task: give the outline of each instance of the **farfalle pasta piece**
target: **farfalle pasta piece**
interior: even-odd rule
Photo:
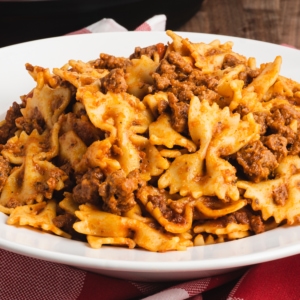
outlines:
[[[231,82],[230,86],[233,92],[233,96],[232,99],[229,99],[230,104],[229,105],[230,110],[233,111],[237,110],[239,108],[243,108],[250,112],[259,111],[263,111],[263,105],[260,101],[259,103],[257,95],[253,90],[249,89],[244,89],[244,85],[242,81],[238,80],[235,80]]]
[[[200,69],[205,74],[211,73],[221,68],[223,64],[225,56],[228,54],[235,57],[239,61],[246,63],[247,61],[245,57],[239,54],[233,52],[232,49],[233,44],[231,42],[227,42],[222,45],[219,40],[215,40],[208,44],[203,43],[192,43],[186,39],[181,41],[189,50],[191,54],[195,61],[195,66]]]
[[[70,214],[75,216],[75,210],[76,212],[79,208],[79,204],[74,201],[72,193],[68,192],[66,192],[65,191],[63,200],[58,203],[59,207],[65,211],[66,212]]]
[[[73,60],[69,60],[68,64],[67,64],[61,68],[54,68],[53,71],[54,74],[60,77],[60,78],[69,82],[77,88],[88,85],[89,86],[95,87],[95,90],[98,90],[100,85],[99,79],[104,77],[110,72],[105,69],[97,69],[93,67],[91,63],[85,63],[79,60],[80,61]]]
[[[176,157],[169,168],[161,175],[158,181],[158,188],[163,189],[169,188],[171,195],[179,192],[181,196],[186,196],[190,194],[195,198],[199,197],[203,195],[203,191],[197,179],[203,175],[203,167],[204,161],[201,157],[201,153],[198,151],[191,154],[186,154]]]
[[[171,119],[169,115],[164,113],[164,114],[160,115],[156,121],[151,123],[149,127],[149,141],[154,145],[163,145],[168,148],[172,148],[176,145],[186,148],[190,152],[196,151],[196,146],[193,142],[182,135],[172,128],[171,123]]]
[[[20,165],[20,166],[13,169],[4,186],[0,198],[0,204],[9,207],[14,207],[18,205],[31,204],[35,202],[41,202],[44,198],[51,199],[54,190],[61,190],[64,186],[64,182],[67,178],[66,174],[59,168],[45,158],[49,159],[55,155],[57,151],[51,151],[49,152],[45,151],[45,145],[49,145],[49,133],[45,132],[43,135],[39,135],[35,129],[29,137],[25,132],[22,132],[18,140],[14,139],[19,147],[24,148],[24,151],[21,157],[17,155]],[[1,153],[9,159],[14,155],[6,155],[11,149],[4,149]],[[52,130],[52,136],[56,136],[56,137],[51,138],[57,141],[57,132],[58,127],[56,126],[56,130]],[[57,144],[54,148],[58,149]],[[16,162],[13,158],[12,163]]]
[[[224,226],[217,220],[209,220],[204,223],[200,225],[196,225],[194,228],[194,232],[197,233],[207,233],[219,235],[224,235],[231,234],[237,232],[246,232],[251,229],[250,228],[249,224],[244,224],[230,223]]]
[[[71,238],[71,236],[54,225],[52,221],[56,214],[56,204],[55,200],[50,200],[47,202],[43,202],[35,204],[29,205],[20,206],[16,207],[10,215],[7,220],[7,224],[12,225],[16,225],[25,226],[27,225],[35,228],[39,228],[45,231],[53,232],[57,235],[67,238]]]
[[[146,143],[146,139],[141,136],[139,137],[136,136],[136,131],[140,132],[147,129],[149,121],[147,114],[144,113],[145,108],[144,104],[137,98],[126,93],[117,94],[109,92],[105,95],[100,92],[92,93],[90,91],[83,89],[79,89],[77,95],[84,105],[91,121],[95,126],[108,133],[108,138],[113,145],[117,140],[117,145],[120,150],[120,154],[117,159],[124,170],[127,173],[140,167],[140,158],[139,151],[134,143],[138,143],[138,147],[142,142]],[[134,123],[140,126],[133,126]]]
[[[130,130],[134,133],[142,133],[146,131],[151,121],[150,116],[146,110],[144,104],[139,99],[132,95],[125,93],[117,93],[108,92],[104,94],[98,91],[96,92],[90,92],[88,88],[78,89],[77,95],[78,99],[82,102],[92,123],[97,127],[104,131],[108,132],[110,139],[116,138],[118,127],[122,129]]]
[[[31,64],[27,63],[25,65],[28,72],[36,82],[37,84],[36,88],[38,89],[42,89],[45,84],[50,86],[51,88],[55,88],[59,86],[60,80],[57,76],[53,75],[50,71],[49,68],[45,68],[38,66],[32,66]]]
[[[278,100],[282,100],[284,99],[289,101],[289,103],[294,105],[294,108],[298,109],[300,101],[300,84],[297,82],[289,78],[279,75],[277,78],[276,82],[272,85],[262,99],[266,102],[263,102],[264,104],[274,100],[275,98],[278,102]],[[278,97],[280,94],[280,98]]]
[[[97,237],[118,238],[130,238],[140,247],[155,252],[163,252],[173,250],[180,250],[184,249],[188,246],[191,246],[190,241],[186,242],[180,241],[180,238],[169,234],[162,233],[155,229],[140,221],[107,213],[96,209],[96,208],[89,205],[81,205],[79,211],[76,211],[76,216],[81,220],[73,225],[75,230],[84,234]]]
[[[89,62],[84,62],[80,60],[69,60],[68,65],[71,67],[72,71],[75,71],[81,74],[84,74],[89,75],[93,78],[101,79],[102,78],[108,74],[108,70],[104,69],[95,68],[93,64],[93,61]]]
[[[159,62],[153,60],[147,56],[143,55],[138,59],[132,59],[130,64],[126,67],[125,72],[125,79],[128,86],[127,92],[141,99],[148,93],[148,89],[149,85],[153,84],[153,79],[151,75],[158,68]]]
[[[170,163],[167,159],[163,157],[158,149],[153,145],[149,143],[148,143],[145,151],[147,158],[147,165],[146,170],[149,174],[151,176],[156,176],[161,175],[164,171],[165,170],[169,168],[170,164]]]
[[[78,164],[82,159],[83,155],[87,152],[87,147],[84,143],[73,130],[70,130],[65,133],[59,137],[59,157],[64,161],[65,161],[69,162],[73,169],[76,169]]]
[[[235,96],[232,100],[229,106],[232,111],[236,109],[238,106],[247,107],[250,111],[254,111],[261,110],[261,106],[260,103],[269,90],[275,83],[279,75],[282,59],[280,56],[277,56],[274,61],[274,62],[266,64],[266,65],[262,70],[258,76],[246,87],[242,89],[242,86],[238,85],[234,86],[231,82],[232,87],[235,92]]]
[[[190,54],[190,51],[182,41],[184,40],[182,37],[171,30],[167,30],[166,33],[172,40],[172,42],[170,45],[170,49],[167,49],[167,52],[172,50],[182,55],[187,56]]]
[[[184,207],[181,218],[174,218],[176,222],[172,220],[167,219],[165,215],[167,211],[162,211],[162,208],[154,204],[149,200],[149,196],[152,197],[162,196],[158,189],[150,186],[145,186],[140,189],[137,196],[143,204],[146,209],[158,222],[161,225],[165,228],[167,232],[176,233],[183,233],[188,231],[191,229],[193,220],[193,209],[188,200]],[[161,205],[165,210],[166,203]]]
[[[282,62],[282,58],[279,56],[277,56],[274,61],[275,62],[269,63],[267,64],[258,77],[255,78],[245,89],[250,91],[254,91],[257,95],[259,101],[261,101],[263,97],[271,86],[274,84],[277,79],[278,78]]]
[[[29,97],[26,101],[26,106],[23,110],[22,108],[21,111],[24,121],[29,123],[38,118],[41,117],[46,124],[46,128],[51,129],[58,120],[59,117],[64,111],[68,105],[71,99],[71,92],[69,88],[61,87],[52,88],[47,85],[43,85],[40,89],[34,89],[32,97]],[[22,128],[22,124],[19,124],[19,128]]]
[[[196,246],[201,246],[214,244],[221,243],[225,242],[225,237],[224,235],[220,235],[216,238],[212,235],[211,234],[203,236],[205,235],[202,234],[197,234],[193,242],[195,247]]]
[[[101,141],[96,141],[91,145],[89,146],[79,162],[75,167],[75,171],[78,173],[82,173],[86,172],[89,167],[96,168],[94,167],[99,167],[107,174],[111,173],[122,168],[117,158],[111,157],[111,149],[112,145],[109,139],[105,139]]]
[[[137,220],[145,223],[151,225],[155,226],[155,219],[154,219],[150,217],[144,217],[142,213],[142,210],[139,204],[136,204],[135,206],[128,211],[123,213],[122,217],[123,216],[131,219],[135,219]]]
[[[242,121],[239,114],[232,115],[227,106],[222,110],[215,106],[210,108],[207,103],[200,104],[196,97],[193,99],[192,107],[198,107],[198,114],[191,119],[195,121],[196,130],[198,126],[204,129],[202,133],[197,139],[200,139],[200,150],[192,154],[185,154],[176,158],[172,163],[169,169],[159,178],[158,183],[159,188],[165,188],[169,187],[171,194],[178,192],[183,196],[190,194],[195,198],[205,195],[214,196],[218,196],[221,200],[226,201],[230,198],[235,201],[239,199],[239,193],[236,184],[236,169],[229,162],[221,157],[233,154],[250,141],[259,138],[259,126],[255,121],[252,115],[247,115]],[[199,121],[202,106],[204,114],[203,124],[207,120],[209,121],[201,126],[203,121]],[[210,111],[214,111],[214,115],[210,117]],[[218,133],[214,133],[216,130],[216,125],[218,125]],[[205,163],[206,172],[204,174],[204,157]]]
[[[230,115],[228,108],[223,108],[224,118],[224,122],[220,124],[221,128],[220,132],[215,135],[211,142],[207,151],[206,162],[207,176],[206,174],[207,179],[204,184],[205,190],[204,195],[216,195],[220,199],[226,201],[227,197],[235,201],[239,199],[239,192],[236,183],[237,178],[236,175],[236,169],[229,162],[222,158],[222,156],[227,156],[237,152],[241,148],[252,140],[257,140],[259,137],[259,126],[255,121],[252,114],[246,115],[241,121],[239,114]]]
[[[16,165],[20,165],[23,163],[24,157],[24,152],[25,148],[24,146],[28,140],[28,136],[25,132],[21,132],[18,136],[17,134],[9,139],[6,144],[3,148],[1,152],[2,156],[10,163]]]
[[[244,207],[248,204],[246,199],[243,199],[227,203],[222,202],[218,199],[202,197],[201,198],[196,200],[195,203],[195,208],[202,214],[206,217],[215,219],[229,214],[239,210],[240,209]],[[209,199],[208,201],[206,200]]]
[[[151,112],[155,119],[159,116],[158,105],[159,107],[160,103],[168,103],[168,97],[167,93],[160,91],[153,94],[148,94],[143,98],[143,102],[145,105]]]
[[[237,231],[231,232],[227,234],[227,238],[230,242],[230,240],[241,239],[247,237],[251,235],[249,231],[244,231],[240,230],[242,231]]]
[[[238,181],[237,186],[245,191],[244,197],[250,199],[253,210],[257,211],[261,211],[263,219],[267,220],[273,216],[277,224],[278,224],[286,220],[289,225],[299,222],[300,214],[300,203],[298,200],[300,176],[299,172],[293,173],[297,170],[299,170],[299,166],[300,161],[299,157],[286,157],[279,165],[276,178],[256,183],[244,181]]]
[[[174,150],[172,149],[162,149],[159,151],[161,155],[162,156],[166,158],[174,158],[178,157],[182,155],[184,151],[175,149]]]
[[[218,124],[219,120],[222,121],[220,114],[220,110],[219,106],[214,102],[211,106],[208,101],[204,99],[202,101],[197,97],[193,97],[190,102],[190,105],[188,115],[188,126],[191,137],[196,146],[200,147],[199,154],[202,159],[204,159],[206,154],[207,149],[215,132],[216,128]]]
[[[235,67],[229,70],[225,69],[223,72],[223,75],[219,81],[217,88],[217,92],[222,96],[224,97],[224,101],[231,109],[232,110],[237,107],[237,103],[242,103],[243,94],[243,89],[245,84],[243,80],[239,79],[239,75],[241,72],[245,72],[246,68],[247,67],[243,64],[239,64]],[[249,103],[246,100],[247,104]],[[255,96],[255,100],[257,99]]]
[[[98,249],[102,247],[102,245],[113,245],[124,246],[128,246],[129,249],[131,249],[135,248],[136,244],[133,240],[129,238],[117,237],[99,237],[95,236],[87,235],[87,240],[91,248]]]

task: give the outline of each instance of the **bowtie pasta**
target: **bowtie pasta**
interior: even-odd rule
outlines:
[[[8,215],[7,223],[11,225],[31,226],[63,237],[85,241],[93,248],[99,248],[103,245],[117,245],[157,252],[184,250],[188,247],[231,241],[267,231],[284,224],[292,225],[300,222],[299,188],[300,184],[300,84],[280,75],[281,57],[277,56],[273,61],[256,66],[255,58],[248,58],[233,51],[233,43],[229,41],[223,44],[216,40],[210,43],[192,42],[171,31],[166,31],[171,41],[167,44],[160,43],[144,48],[136,47],[129,57],[116,57],[102,52],[95,60],[88,62],[69,60],[64,66],[52,69],[26,64],[26,68],[36,84],[32,91],[21,97],[21,103],[13,102],[0,126],[0,211]]]

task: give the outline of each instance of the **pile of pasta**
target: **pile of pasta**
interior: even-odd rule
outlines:
[[[229,41],[223,44],[217,39],[210,43],[194,42],[168,30],[169,44],[160,43],[144,48],[136,47],[129,57],[116,57],[103,52],[93,61],[70,60],[64,66],[51,70],[43,67],[26,64],[26,68],[36,83],[32,91],[21,97],[21,103],[14,103],[8,111],[5,120],[0,123],[0,193],[0,211],[8,215],[7,224],[19,226],[29,226],[67,238],[85,241],[93,248],[109,245],[123,246],[161,252],[230,241],[261,233],[285,224],[292,225],[300,221],[300,137],[300,84],[280,75],[281,57],[277,56],[274,61],[257,65],[254,57],[247,58],[233,51],[233,43]]]

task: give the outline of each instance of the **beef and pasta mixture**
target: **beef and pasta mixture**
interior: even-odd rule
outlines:
[[[115,245],[161,252],[235,240],[273,229],[283,224],[297,224],[300,219],[300,84],[280,75],[281,57],[257,66],[254,57],[247,58],[233,51],[233,43],[215,40],[208,44],[186,39],[171,31],[166,31],[171,41],[166,44],[159,42],[146,48],[136,47],[130,57],[116,57],[103,52],[94,60],[86,62],[70,60],[63,66],[52,70],[27,63],[25,67],[36,83],[35,87],[17,103],[13,102],[0,126],[0,211],[8,215],[7,223],[11,225],[28,225],[63,237],[87,241],[92,248],[99,248],[103,245]]]

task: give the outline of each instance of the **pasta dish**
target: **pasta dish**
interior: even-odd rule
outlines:
[[[143,48],[137,46],[129,57],[118,57],[102,52],[99,57],[87,62],[70,59],[65,65],[52,69],[27,63],[25,67],[36,84],[31,91],[12,104],[0,126],[0,211],[8,216],[7,225],[29,226],[70,239],[85,241],[93,248],[100,248],[104,245],[123,246],[157,252],[184,250],[188,247],[225,242],[259,234],[285,224],[294,225],[300,222],[300,83],[280,75],[281,56],[258,66],[254,57],[246,57],[234,51],[232,42],[221,43],[218,39],[208,43],[190,41],[168,29],[169,43],[159,43]]]

